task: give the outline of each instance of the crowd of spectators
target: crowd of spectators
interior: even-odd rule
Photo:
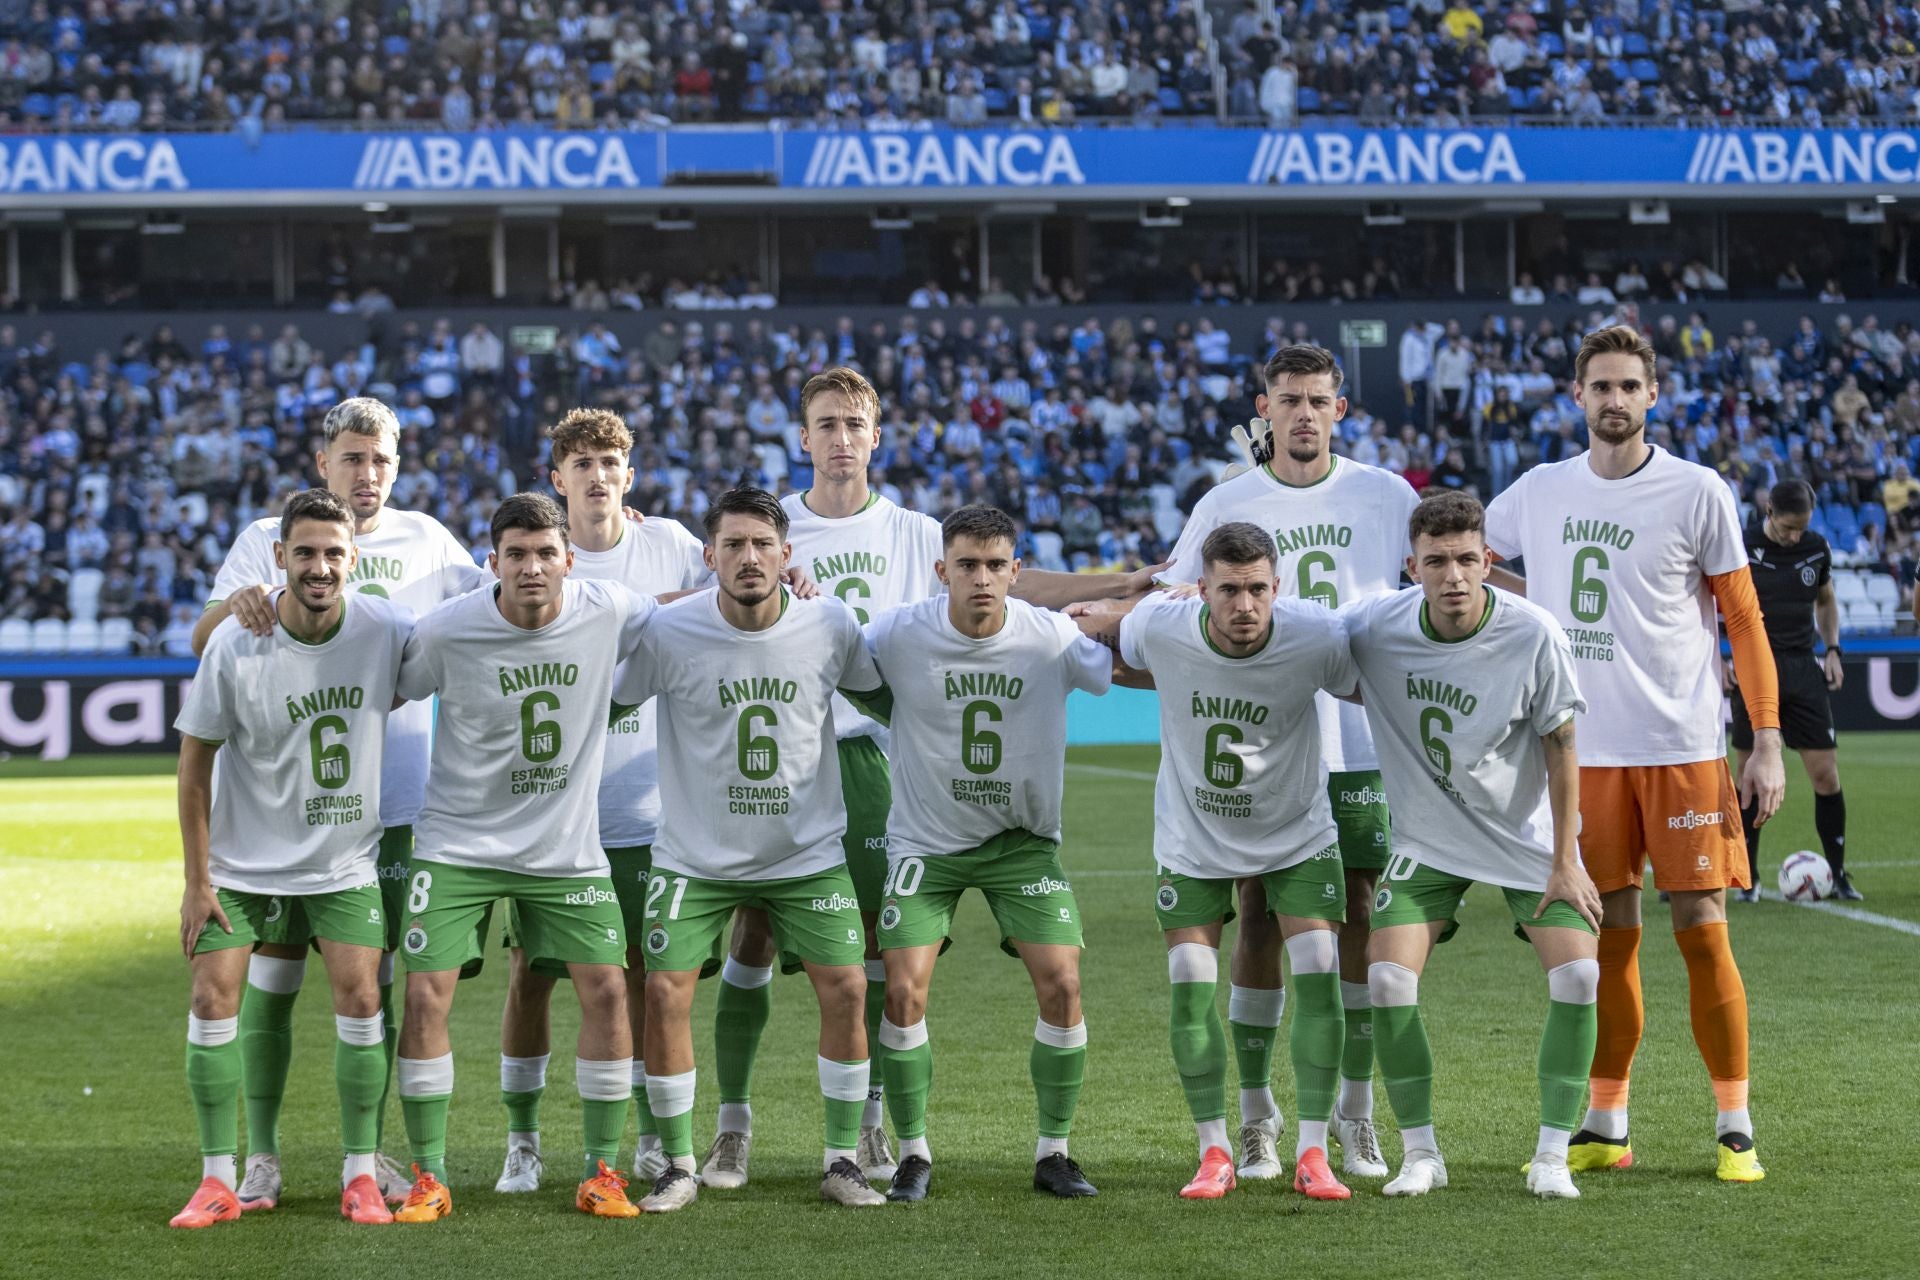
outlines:
[[[486,325],[385,323],[363,344],[321,351],[292,323],[213,324],[195,338],[163,325],[109,350],[64,352],[52,332],[0,331],[0,621],[126,619],[142,652],[182,644],[236,531],[309,482],[319,420],[339,398],[365,392],[392,402],[404,430],[393,504],[434,514],[483,559],[489,518],[502,497],[545,481],[543,428],[573,404],[605,404],[624,415],[636,435],[634,507],[696,525],[716,493],[743,479],[784,493],[809,483],[798,439],[797,394],[806,376],[832,364],[856,363],[882,390],[884,409],[873,483],[892,500],[938,517],[969,501],[991,501],[1019,518],[1028,559],[1056,569],[1135,566],[1164,559],[1188,512],[1231,456],[1230,429],[1253,415],[1260,363],[1280,342],[1321,340],[1336,311],[1270,322],[1259,343],[1239,345],[1203,311],[1172,325],[1123,315],[1043,326],[1015,315],[911,311],[889,320],[804,330],[773,313],[664,320],[629,346],[600,320],[584,318],[549,352],[517,351]],[[1811,482],[1839,554],[1911,585],[1920,562],[1920,330],[1867,315],[1771,334],[1701,315],[1651,324],[1663,392],[1649,432],[1665,448],[1718,469],[1744,501],[1789,475]],[[1399,369],[1353,400],[1335,442],[1337,452],[1397,471],[1418,489],[1437,484],[1491,497],[1525,467],[1582,449],[1586,427],[1568,387],[1579,334],[1611,317],[1596,310],[1528,323],[1506,315],[1410,325],[1398,338]]]
[[[1827,126],[1911,120],[1920,90],[1920,14],[1904,0],[1831,0],[1824,4],[1733,0],[1711,5],[1665,0],[1281,0],[1271,21],[1249,0],[1225,28],[1221,57],[1230,70],[1229,112],[1236,118],[1262,117],[1282,128],[1303,117],[1345,116],[1380,125],[1404,120],[1443,124],[1517,117],[1577,122],[1610,119]]]
[[[1060,125],[1084,118],[1213,113],[1213,69],[1200,33],[1205,19],[1193,0],[918,0],[680,3],[663,0],[440,0],[370,9],[291,0],[0,0],[0,120],[59,129],[151,130],[320,121],[374,127],[486,128],[537,123],[574,128],[770,119],[886,129],[979,124],[991,118]]]
[[[1831,0],[1824,4],[1729,0],[1711,7],[1688,0],[1284,0],[1265,8],[1252,0],[1215,22],[1199,0],[825,0],[674,3],[670,0],[444,0],[380,7],[295,0],[0,0],[0,127],[125,130],[323,122],[460,129],[541,123],[565,128],[770,119],[878,129],[1012,122],[1049,126],[1089,118],[1227,117],[1286,126],[1304,116],[1443,123],[1509,117],[1844,124],[1913,118],[1920,14],[1903,0]],[[1228,100],[1216,102],[1216,70],[1224,71]]]

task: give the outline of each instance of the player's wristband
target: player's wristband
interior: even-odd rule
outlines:
[[[1826,652],[1831,655],[1840,656],[1844,656],[1844,649],[1840,646],[1835,644],[1827,646]]]

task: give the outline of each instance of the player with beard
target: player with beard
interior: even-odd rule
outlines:
[[[491,580],[454,536],[430,515],[386,506],[398,469],[399,423],[390,407],[370,397],[352,397],[328,411],[313,466],[325,488],[345,501],[353,513],[356,560],[347,585],[352,593],[392,599],[418,616]],[[244,1083],[249,1151],[238,1197],[244,1210],[271,1210],[283,1194],[278,1151],[279,1123],[292,1051],[292,1011],[303,982],[310,939],[289,914],[262,924],[249,966],[237,1037],[245,1063]],[[418,701],[394,710],[387,720],[380,792],[378,874],[388,935],[378,974],[384,1020],[386,1076],[390,1083],[399,1023],[393,995],[393,972],[415,823],[424,800],[433,714],[430,704]],[[192,637],[196,656],[204,650],[214,629],[230,615],[257,638],[273,634],[276,607],[269,595],[284,581],[273,560],[282,522],[270,516],[241,529],[216,575],[211,597]],[[379,1153],[376,1178],[389,1203],[405,1198],[411,1181],[397,1163]],[[376,1118],[384,1134],[385,1094]]]
[[[812,462],[812,487],[784,498],[796,566],[810,570],[820,589],[847,603],[863,626],[893,607],[914,604],[944,591],[934,568],[943,555],[941,523],[922,513],[904,509],[870,488],[870,465],[880,439],[880,397],[870,382],[856,370],[836,366],[810,378],[801,390],[801,446]],[[842,843],[859,902],[866,939],[866,1019],[874,1063],[859,1142],[859,1165],[870,1180],[886,1182],[896,1166],[882,1122],[882,1073],[886,1047],[877,1039],[886,983],[876,927],[887,866],[887,823],[892,797],[887,731],[844,699],[834,698],[834,722],[847,825]],[[746,1185],[752,1134],[751,1082],[760,1039],[770,1015],[775,950],[766,914],[757,908],[741,908],[715,1005],[715,1070],[719,1108],[716,1136],[701,1166],[701,1186],[713,1191]],[[1044,608],[1059,608],[1071,602],[1123,598],[1148,588],[1159,565],[1132,573],[1083,574],[1024,569],[1013,587],[1013,597]]]
[[[385,1080],[377,970],[386,933],[375,869],[383,740],[412,615],[401,607],[345,592],[356,563],[354,518],[345,501],[326,490],[307,490],[288,500],[272,549],[285,589],[274,598],[275,628],[263,638],[234,623],[216,628],[180,715],[179,810],[187,879],[181,910],[181,942],[193,969],[193,998],[188,1030],[187,1077],[201,1132],[203,1183],[170,1225],[197,1229],[238,1218],[245,1206],[236,1195],[237,1106],[243,1067],[238,1024],[248,954],[262,928],[295,920],[302,935],[319,940],[334,993],[335,1067],[345,1151],[341,1213],[356,1224],[392,1222],[375,1179],[376,1120]]]
[[[1281,348],[1265,365],[1249,455],[1254,467],[1223,482],[1202,497],[1180,534],[1165,584],[1195,584],[1204,572],[1203,544],[1214,529],[1231,522],[1247,521],[1269,532],[1277,544],[1277,593],[1336,609],[1365,597],[1398,590],[1408,554],[1407,527],[1418,497],[1402,476],[1331,453],[1333,428],[1346,413],[1342,370],[1324,348],[1301,344]],[[1340,995],[1345,1017],[1338,1097],[1327,1135],[1342,1146],[1344,1172],[1378,1178],[1388,1174],[1374,1129],[1372,1025],[1365,956],[1374,886],[1391,853],[1389,811],[1367,720],[1361,708],[1320,692],[1316,706],[1343,871],[1346,912],[1339,939]],[[1285,1000],[1281,976],[1282,935],[1259,878],[1240,884],[1239,923],[1230,967],[1229,1032],[1240,1076],[1239,1179],[1274,1179],[1284,1172],[1276,1144],[1283,1122],[1270,1090],[1272,1060]],[[1297,1142],[1297,1159],[1312,1147]]]
[[[1628,1077],[1645,1022],[1638,963],[1644,866],[1651,860],[1658,886],[1671,894],[1672,927],[1687,970],[1692,1028],[1717,1096],[1717,1176],[1743,1182],[1762,1179],[1748,1106],[1748,1014],[1744,987],[1727,938],[1726,888],[1749,884],[1740,810],[1764,824],[1778,809],[1784,790],[1778,685],[1732,494],[1715,472],[1682,460],[1645,440],[1646,415],[1658,400],[1655,350],[1634,328],[1613,325],[1587,334],[1575,360],[1575,398],[1585,412],[1592,445],[1585,454],[1523,473],[1486,511],[1486,540],[1497,556],[1523,559],[1525,594],[1567,629],[1587,710],[1579,714],[1581,854],[1603,903],[1597,1031],[1587,1116],[1567,1151],[1572,1171],[1629,1167],[1633,1159],[1628,1130]],[[1755,740],[1736,789],[1726,765],[1717,664],[1716,604],[1724,619]]]

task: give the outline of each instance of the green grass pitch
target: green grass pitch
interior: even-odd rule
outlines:
[[[1279,1185],[1248,1186],[1219,1204],[1185,1204],[1173,1195],[1195,1167],[1192,1133],[1167,1049],[1165,964],[1150,905],[1151,748],[1080,748],[1071,753],[1065,857],[1087,919],[1084,989],[1092,1052],[1073,1147],[1102,1192],[1094,1202],[1050,1202],[1031,1192],[1032,1100],[1025,1069],[1034,1008],[1020,968],[993,947],[985,906],[969,899],[935,982],[929,1018],[936,1056],[931,1136],[937,1164],[931,1202],[859,1213],[820,1205],[812,998],[802,979],[780,979],[758,1070],[753,1184],[666,1219],[592,1222],[570,1206],[580,1127],[569,1059],[576,1017],[564,988],[556,1002],[554,1063],[543,1115],[549,1186],[530,1198],[493,1195],[505,1129],[496,1076],[503,956],[460,991],[453,1018],[458,1076],[450,1142],[457,1215],[431,1228],[354,1229],[337,1219],[337,1133],[324,979],[314,965],[301,1006],[283,1145],[289,1196],[278,1211],[201,1233],[165,1227],[199,1178],[194,1128],[181,1070],[188,975],[177,952],[178,848],[169,760],[0,765],[0,1037],[7,1119],[0,1127],[0,1276],[484,1276],[657,1272],[677,1276],[1083,1276],[1172,1275],[1475,1276],[1915,1274],[1920,1200],[1906,1179],[1917,1128],[1911,1082],[1920,1033],[1912,984],[1920,938],[1884,922],[1920,923],[1920,855],[1910,823],[1920,735],[1854,735],[1842,743],[1853,865],[1879,922],[1775,903],[1733,908],[1734,932],[1753,1008],[1754,1113],[1769,1178],[1752,1187],[1712,1179],[1712,1097],[1688,1031],[1682,965],[1663,929],[1650,929],[1644,955],[1649,1028],[1635,1071],[1635,1169],[1583,1177],[1581,1202],[1541,1203],[1526,1195],[1520,1171],[1537,1123],[1533,1059],[1546,992],[1531,951],[1510,936],[1490,891],[1470,897],[1460,936],[1437,954],[1422,988],[1437,1060],[1436,1114],[1453,1186],[1420,1202],[1388,1202],[1365,1180],[1349,1204],[1310,1204]],[[1765,845],[1768,878],[1787,851],[1816,846],[1805,777],[1791,760],[1788,805]],[[711,984],[705,984],[695,1023],[703,1070],[695,1143],[711,1137]],[[1400,1153],[1382,1090],[1378,1107],[1389,1162]],[[1275,1087],[1292,1122],[1291,1083],[1282,1053]],[[390,1104],[389,1149],[404,1151],[397,1104]]]

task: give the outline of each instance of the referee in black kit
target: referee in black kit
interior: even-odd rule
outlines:
[[[1813,789],[1815,828],[1834,875],[1836,898],[1862,900],[1845,869],[1845,805],[1838,773],[1829,691],[1842,686],[1839,608],[1831,578],[1832,550],[1825,537],[1808,529],[1815,494],[1803,480],[1782,481],[1771,488],[1767,515],[1744,533],[1753,581],[1779,677],[1780,712],[1784,745],[1799,752]],[[1734,743],[1742,770],[1753,747],[1753,729],[1729,662],[1723,666],[1731,694]],[[1760,901],[1758,855],[1761,833],[1752,810],[1742,810],[1753,887],[1738,894],[1742,902]],[[1816,658],[1814,648],[1816,626],[1825,647],[1824,657]]]

